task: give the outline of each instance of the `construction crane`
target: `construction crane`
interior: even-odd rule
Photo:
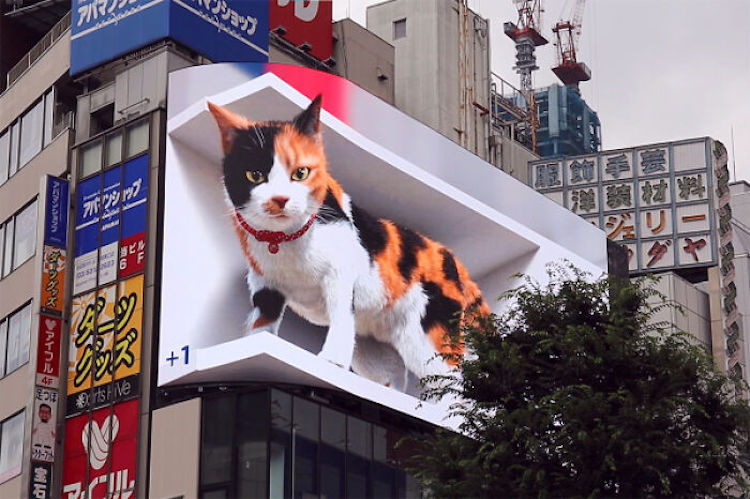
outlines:
[[[542,0],[513,0],[518,12],[517,23],[509,22],[504,23],[504,33],[514,41],[516,46],[516,64],[514,68],[520,76],[520,91],[525,101],[526,119],[519,124],[519,133],[522,142],[527,143],[531,150],[536,151],[536,131],[538,124],[532,77],[532,72],[539,69],[536,63],[535,47],[548,44],[548,40],[541,35],[541,26]]]
[[[585,0],[577,0],[569,21],[558,21],[552,29],[556,39],[555,44],[557,48],[557,66],[552,69],[556,76],[567,86],[579,92],[579,82],[591,80],[591,72],[586,64],[577,60],[577,47],[581,33]]]
[[[518,19],[516,23],[510,22],[504,23],[504,33],[515,42],[517,52],[515,69],[520,76],[520,90],[525,93],[533,92],[532,71],[539,69],[536,64],[535,47],[547,44],[548,40],[541,35],[541,24],[542,0],[513,0],[518,12]]]

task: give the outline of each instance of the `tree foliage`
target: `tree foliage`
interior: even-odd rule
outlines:
[[[411,469],[432,493],[439,497],[581,497],[715,496],[727,493],[728,488],[744,490],[745,444],[750,415],[746,401],[734,397],[735,385],[713,367],[712,361],[703,348],[690,343],[686,333],[674,333],[664,324],[653,324],[652,316],[665,304],[648,305],[661,299],[647,279],[633,283],[612,278],[595,281],[571,267],[549,267],[550,284],[541,286],[527,278],[522,286],[503,296],[511,305],[508,312],[463,327],[465,345],[475,354],[461,363],[457,376],[436,376],[426,380],[426,399],[454,399],[453,411],[464,419],[460,431],[471,438],[446,430],[418,439],[419,454]]]

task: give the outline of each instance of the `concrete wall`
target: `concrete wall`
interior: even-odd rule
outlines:
[[[739,317],[738,322],[742,331],[740,336],[746,364],[743,368],[746,379],[750,370],[750,344],[748,340],[750,322],[750,184],[744,181],[730,184],[732,216],[733,243],[735,255],[734,261],[735,269],[735,284],[737,291],[736,303]]]
[[[673,273],[660,274],[658,284],[654,287],[665,296],[665,301],[657,300],[651,300],[653,305],[659,305],[663,302],[680,306],[682,311],[672,307],[666,307],[654,315],[653,322],[659,322],[663,321],[673,325],[673,329],[688,332],[695,343],[706,347],[708,351],[712,351],[711,328],[711,319],[708,288],[704,285],[702,290],[698,285],[694,285]]]
[[[491,148],[491,157],[488,161],[497,166],[503,171],[509,174],[526,185],[530,185],[528,174],[528,162],[537,160],[540,157],[528,149],[518,142],[506,136],[496,134],[493,139],[495,146]]]
[[[369,92],[392,104],[395,104],[395,75],[394,46],[348,18],[334,23],[333,27],[334,39],[333,56],[337,62],[334,68],[337,74],[352,81]]]
[[[396,67],[395,103],[397,107],[483,158],[488,159],[488,129],[489,117],[482,109],[489,108],[489,23],[464,8],[461,2],[453,0],[425,0],[416,2],[408,0],[393,0],[367,7],[367,28],[394,46]],[[394,22],[406,19],[406,36],[398,39],[394,38]]]
[[[149,498],[167,498],[182,497],[186,499],[197,498],[199,473],[201,420],[201,398],[196,398],[153,411],[152,425]]]

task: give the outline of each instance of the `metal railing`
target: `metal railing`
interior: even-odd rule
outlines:
[[[45,34],[17,64],[11,68],[7,75],[7,83],[6,88],[8,88],[26,71],[43,55],[45,51],[49,48],[64,34],[71,24],[71,12],[69,11],[54,25],[50,31]]]

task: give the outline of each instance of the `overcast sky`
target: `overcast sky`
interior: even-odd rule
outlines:
[[[580,85],[585,101],[600,115],[603,149],[612,149],[656,142],[710,136],[723,142],[729,151],[730,174],[734,181],[731,131],[733,127],[737,179],[750,181],[750,28],[750,0],[587,0],[578,59],[591,67],[592,79]],[[508,20],[516,22],[517,16],[512,0],[468,0],[469,7],[490,20],[492,70],[518,87],[518,77],[513,70],[515,51],[512,41],[502,33],[502,23]],[[333,0],[334,20],[348,17],[366,26],[366,7],[381,0]],[[534,75],[535,88],[558,82],[550,68],[554,65],[555,48],[552,43],[536,49],[540,68]],[[562,16],[568,17],[574,0],[545,0],[542,33],[551,40],[551,25]],[[409,0],[417,3],[435,0]]]

